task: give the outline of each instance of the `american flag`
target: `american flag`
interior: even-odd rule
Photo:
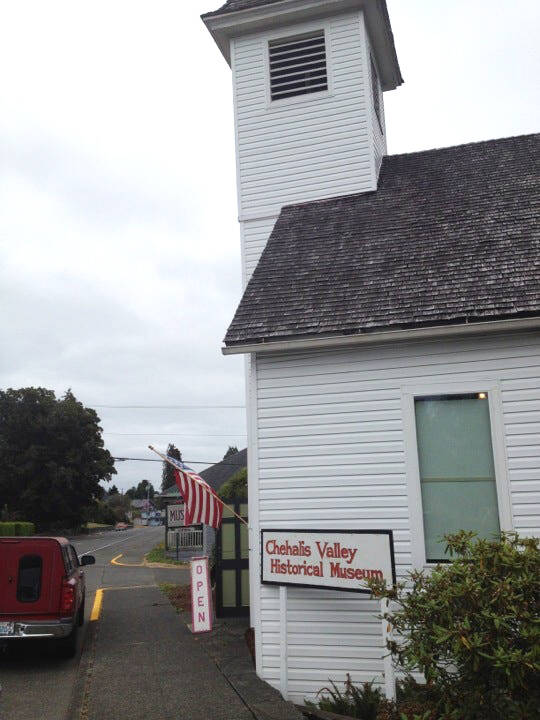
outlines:
[[[205,481],[183,462],[167,455],[168,460],[175,466],[175,480],[185,504],[185,525],[190,525],[203,523],[218,529],[222,521],[223,504],[212,489]]]

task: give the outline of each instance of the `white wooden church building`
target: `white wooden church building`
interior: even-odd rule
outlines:
[[[265,528],[303,529],[392,529],[397,576],[445,558],[440,535],[463,527],[487,535],[507,528],[529,535],[540,532],[540,240],[538,220],[538,136],[526,136],[387,157],[383,94],[402,82],[385,0],[229,0],[202,18],[232,70],[244,294],[225,339],[224,353],[245,353],[249,405],[250,602],[256,641],[257,673],[297,703],[349,672],[354,681],[381,680],[387,667],[377,604],[366,595],[331,590],[262,584],[260,569],[260,531]]]

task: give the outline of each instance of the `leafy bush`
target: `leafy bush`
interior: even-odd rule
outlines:
[[[331,688],[325,687],[317,694],[322,696],[317,705],[306,700],[306,707],[344,715],[362,720],[447,720],[440,717],[436,710],[436,705],[440,697],[429,686],[418,684],[412,677],[407,677],[398,683],[397,692],[397,701],[387,700],[379,688],[374,688],[372,682],[365,683],[359,687],[354,686],[348,673],[342,691],[334,682],[330,681]],[[315,711],[312,717],[317,717]]]
[[[83,510],[83,519],[87,522],[93,522],[98,524],[113,525],[117,522],[116,514],[106,502],[99,500],[93,500],[92,504],[87,506]]]
[[[377,710],[383,697],[380,688],[374,688],[372,682],[367,682],[359,687],[353,685],[349,674],[347,673],[343,692],[333,681],[329,681],[331,686],[323,688],[316,694],[322,696],[317,705],[306,700],[306,706],[349,716],[363,720],[377,720]]]
[[[440,695],[439,710],[442,717],[454,720],[528,720],[537,716],[540,705],[540,628],[538,621],[540,606],[540,551],[538,539],[520,538],[514,533],[503,534],[499,540],[476,539],[474,533],[462,532],[446,538],[453,560],[448,565],[439,565],[430,572],[411,572],[409,581],[388,589],[381,581],[369,581],[375,596],[388,598],[398,608],[384,615],[394,627],[397,638],[389,641],[388,646],[401,668],[408,672],[420,669],[429,685]]]
[[[0,522],[0,536],[12,536],[16,535],[15,526],[15,522]]]
[[[218,490],[218,494],[223,500],[228,501],[235,499],[247,500],[248,495],[247,484],[247,468],[242,468],[226,481]]]
[[[15,535],[20,536],[32,536],[35,532],[35,527],[34,523],[28,522],[17,521],[14,523],[15,529]]]

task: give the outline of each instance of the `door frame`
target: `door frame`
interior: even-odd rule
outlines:
[[[249,570],[249,557],[241,558],[241,522],[236,516],[224,517],[216,536],[216,614],[217,618],[228,617],[236,617],[249,616],[250,612],[249,604],[244,607],[241,603],[241,584],[242,570]],[[235,558],[227,560],[221,559],[222,545],[222,531],[223,525],[234,525],[235,531]],[[223,570],[235,570],[235,584],[236,606],[223,606]],[[235,498],[227,503],[239,514],[241,505],[247,506],[247,499],[241,498]],[[243,515],[247,520],[247,513]]]

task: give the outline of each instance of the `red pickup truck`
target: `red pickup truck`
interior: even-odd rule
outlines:
[[[53,640],[60,655],[71,658],[76,652],[78,627],[84,623],[85,579],[82,566],[96,563],[92,555],[83,555],[80,561],[74,548],[65,537],[0,537],[0,641],[15,642],[30,638],[41,638]]]

